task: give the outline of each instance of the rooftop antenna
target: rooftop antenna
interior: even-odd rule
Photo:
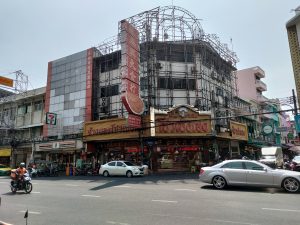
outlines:
[[[299,12],[300,10],[300,6],[294,9],[292,9],[291,8],[290,13],[293,12]]]
[[[233,50],[233,42],[232,38],[230,38],[230,42],[232,50],[231,48],[232,52]]]

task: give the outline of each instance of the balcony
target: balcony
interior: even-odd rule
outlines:
[[[267,91],[267,85],[263,82],[261,80],[257,80],[255,81],[256,87],[256,89],[260,91]]]
[[[257,66],[258,67],[254,67],[253,70],[254,74],[258,77],[260,78],[264,78],[265,77],[265,73],[261,68]]]
[[[257,101],[261,102],[265,102],[270,100],[266,97],[260,94],[257,94]]]

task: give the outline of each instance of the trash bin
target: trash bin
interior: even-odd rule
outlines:
[[[149,173],[148,165],[144,165],[142,166],[144,170],[142,171],[144,171],[144,175],[148,175]]]

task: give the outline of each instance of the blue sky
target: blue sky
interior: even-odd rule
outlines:
[[[116,35],[118,31],[118,21],[147,10],[160,6],[174,5],[179,6],[189,11],[199,19],[205,33],[216,34],[220,37],[221,42],[226,43],[235,51],[240,61],[237,65],[238,70],[259,65],[265,71],[267,77],[263,80],[267,85],[269,90],[263,94],[270,98],[280,98],[290,96],[295,85],[285,24],[295,13],[290,11],[300,5],[300,1],[294,0],[208,0],[170,0],[164,1],[160,0],[116,0],[112,1],[92,0],[24,0],[1,0],[0,7],[0,75],[14,78],[11,72],[21,70],[29,76],[31,87],[38,88],[46,85],[47,69],[48,62],[97,45],[106,39]],[[229,40],[232,39],[232,46]]]

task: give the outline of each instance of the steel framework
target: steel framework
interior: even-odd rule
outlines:
[[[235,53],[229,49],[227,45],[221,43],[216,34],[205,34],[198,19],[190,12],[180,7],[174,6],[167,6],[165,7],[158,7],[135,15],[126,19],[130,23],[139,31],[140,51],[140,80],[141,96],[146,104],[146,114],[151,107],[161,110],[165,110],[177,104],[183,104],[192,105],[201,110],[207,111],[211,110],[215,116],[229,116],[232,114],[233,102],[233,97],[237,94],[235,68],[238,59]],[[96,63],[96,76],[94,76],[94,82],[97,86],[94,101],[94,107],[98,109],[93,118],[98,119],[114,116],[124,116],[126,112],[118,98],[114,98],[110,92],[99,94],[101,88],[107,87],[111,87],[116,84],[120,84],[120,63],[121,59],[120,44],[120,35],[121,29],[119,24],[119,34],[115,37],[110,38],[97,47],[101,55]]]

